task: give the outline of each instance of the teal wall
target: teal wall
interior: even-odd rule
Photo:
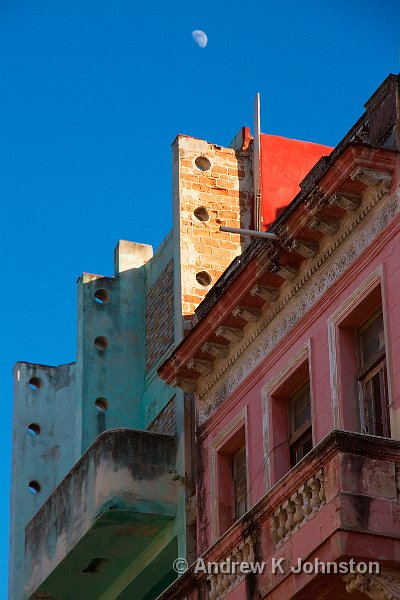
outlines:
[[[24,569],[25,527],[84,452],[103,431],[116,428],[146,429],[151,422],[174,396],[176,400],[177,460],[176,470],[185,474],[184,405],[182,392],[172,388],[159,379],[156,370],[172,346],[181,340],[182,328],[175,324],[181,322],[181,313],[174,316],[174,340],[146,373],[145,305],[146,292],[157,279],[173,256],[174,239],[170,233],[153,258],[151,246],[122,241],[117,245],[114,258],[115,269],[114,278],[85,274],[78,279],[77,352],[76,364],[54,367],[17,363],[15,368],[14,431],[11,502],[12,510],[10,541],[10,597],[19,600],[27,597],[23,590],[25,578]],[[185,489],[179,486],[177,515],[170,529],[179,556],[185,556]],[[41,378],[43,385],[38,391],[31,390],[27,382],[33,375]],[[27,426],[32,422],[40,424],[41,434],[33,437],[27,433]],[[180,285],[175,275],[174,282],[175,308],[180,305]],[[27,483],[38,480],[42,487],[38,494],[30,494]],[[107,338],[107,348],[103,351],[95,347],[96,337]],[[95,300],[98,289],[108,292],[107,302],[99,303]],[[95,403],[98,398],[107,400],[107,411],[99,411]]]

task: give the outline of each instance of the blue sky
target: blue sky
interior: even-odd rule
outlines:
[[[0,522],[0,589],[5,589],[7,562],[12,396],[11,368],[17,359],[54,365],[75,360],[76,279],[82,271],[111,275],[113,249],[119,238],[158,245],[171,227],[171,142],[179,132],[226,146],[242,125],[251,125],[254,93],[262,93],[262,131],[334,146],[363,112],[363,104],[389,72],[400,71],[400,6],[396,0],[354,0],[286,2],[251,1],[166,1],[44,0],[1,0],[0,5],[0,173],[2,306],[1,315],[2,346],[1,375],[2,384]],[[210,41],[204,50],[194,44],[190,31],[203,28]]]

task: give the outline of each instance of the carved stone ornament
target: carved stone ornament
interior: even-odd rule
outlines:
[[[392,175],[386,172],[366,168],[360,167],[351,175],[351,179],[360,181],[367,186],[372,187],[376,186],[381,183],[383,183],[384,187],[389,188],[392,180]]]
[[[313,258],[317,253],[319,249],[318,244],[307,240],[299,239],[295,239],[291,245],[290,250],[296,252],[306,258]]]
[[[320,231],[325,235],[329,235],[329,236],[333,235],[338,232],[339,226],[339,221],[335,219],[316,218],[311,221],[309,227],[312,229],[316,229]]]
[[[337,205],[347,211],[354,211],[360,207],[361,201],[361,196],[354,194],[335,193],[329,200],[330,204]]]
[[[270,302],[277,300],[279,296],[280,292],[279,288],[274,286],[265,285],[257,284],[251,289],[250,294],[253,296],[258,296],[263,299]]]
[[[343,578],[346,583],[346,591],[351,594],[357,591],[364,593],[373,600],[400,600],[400,574],[394,572],[386,571],[379,574],[362,573],[358,572],[348,574]]]

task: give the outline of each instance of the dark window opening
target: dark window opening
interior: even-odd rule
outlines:
[[[289,436],[290,466],[292,467],[300,461],[313,447],[312,440],[311,407],[310,386],[308,381],[294,394],[288,399],[289,425]]]
[[[379,310],[357,331],[357,354],[359,369],[357,375],[359,386],[361,424],[363,433],[384,437],[390,437],[390,424],[388,400],[387,377],[384,334],[384,327],[382,310]]]

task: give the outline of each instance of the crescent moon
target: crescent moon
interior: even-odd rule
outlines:
[[[205,32],[201,30],[195,30],[193,31],[192,32],[192,37],[194,41],[200,48],[204,48],[207,46],[208,40],[207,36]]]

